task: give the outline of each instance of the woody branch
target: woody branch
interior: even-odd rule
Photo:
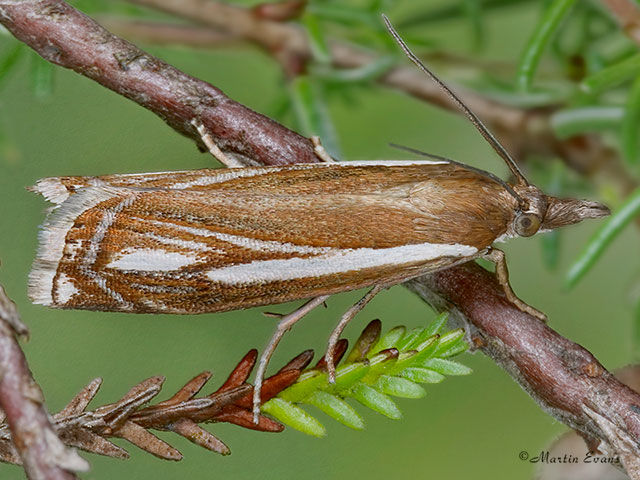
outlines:
[[[602,3],[606,6],[617,21],[622,29],[627,35],[627,36],[640,45],[640,8],[637,3],[631,0],[602,0]]]
[[[526,109],[507,105],[474,92],[457,87],[456,91],[470,108],[479,115],[515,158],[523,158],[529,155],[558,156],[572,169],[596,182],[611,181],[625,194],[634,190],[637,184],[627,173],[616,151],[607,145],[598,134],[583,134],[560,140],[554,135],[551,125],[551,117],[559,105],[542,108]],[[278,60],[289,75],[296,75],[312,55],[305,31],[295,25],[274,20],[256,10],[209,0],[129,0],[134,3],[167,12],[215,30],[219,34],[226,34],[235,41],[241,40],[258,46]],[[425,79],[421,72],[411,66],[399,66],[391,69],[377,80],[382,86],[401,91],[434,105],[457,113],[461,113],[438,87]],[[339,69],[359,68],[375,62],[378,58],[374,53],[334,40],[329,40],[332,66]],[[145,25],[146,29],[140,32],[150,41],[150,25]],[[183,33],[180,39],[190,44],[189,35]],[[605,3],[623,3],[629,0],[606,0]],[[136,31],[129,28],[128,32],[136,38]],[[301,2],[289,1],[281,4],[293,4]],[[120,23],[119,28],[127,27]]]
[[[10,426],[16,452],[14,461],[22,463],[29,478],[35,480],[71,480],[77,478],[71,471],[86,470],[89,465],[73,451],[66,448],[56,435],[45,408],[42,393],[32,376],[23,353],[16,338],[16,331],[26,336],[29,332],[21,322],[15,305],[5,294],[4,288],[0,285],[0,402],[2,421],[6,420]]]
[[[18,38],[29,45],[47,60],[76,71],[153,111],[177,131],[199,142],[199,136],[189,121],[199,117],[225,153],[247,163],[276,164],[316,161],[311,141],[233,101],[212,85],[189,76],[142,51],[133,45],[111,34],[89,18],[60,0],[0,1],[0,22]],[[513,376],[546,412],[584,434],[594,445],[620,455],[630,476],[640,479],[638,440],[640,436],[640,417],[634,412],[640,405],[640,396],[617,380],[586,350],[564,338],[537,320],[517,310],[506,302],[492,275],[474,264],[447,270],[412,282],[412,287],[427,301],[459,313],[468,327],[472,342]],[[533,143],[524,142],[521,148],[534,149]],[[195,2],[203,8],[213,2]],[[204,10],[199,10],[200,18],[205,18]]]

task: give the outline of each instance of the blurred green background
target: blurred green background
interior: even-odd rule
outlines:
[[[0,279],[33,332],[31,340],[24,345],[33,373],[43,388],[50,410],[57,411],[94,376],[105,380],[96,401],[104,404],[119,398],[135,383],[154,374],[167,376],[161,399],[166,398],[190,378],[203,370],[214,370],[211,388],[218,385],[249,348],[264,346],[276,322],[262,315],[263,309],[191,317],[113,314],[76,311],[57,311],[31,305],[26,294],[27,277],[36,247],[38,227],[44,217],[45,201],[24,189],[42,176],[91,175],[210,167],[214,161],[148,111],[76,74],[56,67],[52,94],[34,96],[33,75],[29,61],[22,61],[0,89],[0,217],[3,229],[0,238]],[[364,432],[352,431],[327,418],[328,436],[318,440],[288,428],[281,434],[257,433],[224,424],[207,426],[230,446],[233,455],[225,458],[203,450],[174,435],[158,433],[185,454],[180,463],[163,462],[118,440],[132,455],[127,462],[85,454],[93,468],[83,479],[146,478],[369,478],[531,478],[535,465],[519,460],[519,451],[538,452],[566,427],[547,416],[507,375],[481,354],[465,354],[457,359],[475,369],[472,376],[448,378],[443,384],[428,386],[428,396],[420,400],[398,400],[406,418],[396,422],[360,408],[368,425]],[[540,237],[517,240],[505,245],[514,289],[522,299],[547,313],[552,327],[590,350],[610,370],[633,361],[630,289],[638,277],[637,234],[629,228],[583,281],[570,292],[563,291],[563,274],[599,222],[588,222],[563,232],[559,268],[553,272],[543,266]],[[378,88],[358,91],[349,103],[333,97],[329,105],[345,159],[409,158],[407,154],[390,149],[387,142],[396,142],[453,158],[505,176],[505,168],[466,120],[390,90]],[[278,65],[253,47],[213,51],[144,46],[147,50],[188,73],[213,83],[234,99],[267,114],[284,86]],[[486,16],[486,47],[476,56],[512,62],[521,52],[539,10],[528,3]],[[397,325],[425,325],[435,314],[420,300],[399,285],[378,296],[346,331],[352,340],[371,318],[381,318],[385,330]],[[273,371],[304,348],[322,349],[337,318],[361,293],[339,294],[329,301],[329,308],[313,312],[288,335],[272,360]],[[456,20],[433,25],[427,34],[449,50],[469,53],[471,34],[467,22]],[[22,469],[1,465],[0,476],[6,479],[23,478]],[[1,36],[0,54],[15,46],[12,38]],[[286,313],[291,304],[267,309]]]

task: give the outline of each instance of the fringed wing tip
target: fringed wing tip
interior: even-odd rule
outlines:
[[[60,204],[66,200],[69,196],[69,192],[62,182],[61,177],[49,177],[37,181],[35,185],[26,187],[28,191],[40,194],[48,201],[56,204]]]
[[[57,279],[58,293],[63,297],[60,302],[54,301],[52,294],[59,265],[63,258],[67,244],[67,234],[82,213],[100,203],[120,194],[120,192],[107,188],[95,188],[89,187],[70,197],[65,188],[65,193],[68,198],[49,212],[39,232],[39,244],[36,257],[29,275],[28,295],[33,303],[60,308],[65,304],[64,297],[69,297],[71,287],[61,279]],[[58,179],[51,178],[40,180],[32,189],[54,203],[63,197],[59,188],[64,188]]]
[[[53,282],[57,267],[57,263],[45,262],[39,259],[36,259],[29,274],[28,291],[28,295],[32,303],[39,305],[54,306],[52,296],[53,286]]]

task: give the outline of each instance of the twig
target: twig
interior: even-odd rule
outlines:
[[[63,66],[74,69],[151,109],[180,131],[197,139],[197,133],[188,126],[194,116],[200,116],[223,149],[246,155],[257,152],[252,160],[268,164],[315,160],[312,142],[224,97],[219,90],[184,74],[106,32],[93,22],[60,0],[8,2],[0,0],[0,21],[14,34],[47,58]],[[612,423],[614,431],[621,439],[623,435],[636,441],[640,438],[639,417],[633,410],[640,402],[640,396],[617,381],[586,351],[506,304],[501,292],[497,291],[492,275],[471,264],[447,270],[412,284],[425,300],[434,301],[432,289],[454,303],[468,318],[472,337],[484,351],[493,356],[548,412],[567,424],[598,440],[603,445],[610,445],[611,432],[603,432],[603,424],[586,415],[584,408],[588,408]],[[628,463],[629,473],[635,472],[635,465]]]
[[[633,40],[640,45],[640,8],[637,3],[636,3],[631,0],[602,0],[602,3],[606,6],[616,19],[625,33]]]
[[[640,407],[640,394],[623,384],[604,368],[591,353],[579,345],[561,336],[544,323],[507,302],[495,277],[475,263],[470,263],[411,281],[408,287],[437,308],[449,310],[466,329],[470,344],[481,350],[507,371],[536,402],[549,414],[578,431],[601,451],[618,455],[631,478],[640,479],[640,416],[637,412]]]
[[[193,78],[110,33],[88,17],[60,0],[27,0],[23,1],[1,0],[0,5],[0,22],[19,39],[30,46],[48,61],[73,70],[132,100],[155,113],[177,131],[195,140],[203,148],[199,135],[190,122],[196,117],[206,127],[224,153],[248,163],[272,164],[301,163],[314,161],[315,157],[310,140],[228,98],[223,92],[206,82]],[[273,143],[274,134],[278,141]]]
[[[29,478],[33,480],[57,480],[78,478],[71,472],[88,470],[88,464],[73,450],[67,449],[57,436],[49,420],[41,390],[32,376],[11,326],[20,321],[14,303],[6,296],[4,289],[0,284],[0,406],[5,413],[1,417],[9,423],[14,441],[15,449],[11,451],[11,456],[15,462],[21,461]],[[5,449],[0,441],[0,451]]]
[[[335,419],[353,428],[364,429],[364,421],[343,399],[352,398],[375,411],[391,418],[400,418],[400,411],[388,395],[419,399],[425,392],[418,384],[431,382],[444,371],[449,375],[467,374],[469,369],[447,359],[468,349],[461,328],[442,333],[447,316],[441,316],[426,328],[407,330],[400,325],[381,337],[381,322],[375,319],[367,325],[349,353],[346,362],[337,371],[337,381],[333,385],[328,382],[328,353],[312,367],[308,368],[313,356],[313,350],[307,350],[295,357],[262,384],[263,411],[308,434],[321,436],[326,433],[324,427],[297,405],[315,405]],[[198,425],[203,423],[226,422],[257,431],[279,433],[285,426],[261,414],[255,424],[252,409],[256,387],[246,382],[256,362],[258,352],[254,349],[247,353],[218,390],[206,396],[196,397],[213,375],[208,371],[194,377],[168,400],[145,407],[161,390],[165,377],[156,376],[142,381],[116,402],[87,411],[87,407],[97,393],[103,381],[99,378],[92,381],[75,396],[64,409],[53,417],[55,431],[66,444],[96,454],[123,459],[130,457],[128,452],[107,440],[114,437],[122,438],[161,459],[177,461],[182,459],[182,454],[170,444],[151,433],[152,429],[174,432],[199,446],[223,455],[229,454],[230,450],[222,441]],[[0,418],[0,462],[21,463],[9,428]],[[340,338],[331,352],[333,365],[338,365],[347,352],[348,341]]]
[[[106,29],[115,34],[135,43],[149,43],[157,45],[173,45],[194,48],[212,48],[241,46],[251,44],[247,40],[227,32],[220,31],[211,27],[197,25],[190,23],[179,23],[175,21],[158,21],[134,19],[122,16],[97,14],[92,17]],[[463,55],[443,50],[425,51],[419,55],[427,64],[436,63],[444,64],[451,68],[465,71],[471,69],[495,72],[506,75],[512,74],[514,70],[514,65],[507,61],[487,59]]]
[[[195,48],[230,47],[244,42],[241,38],[225,32],[217,31],[213,29],[185,24],[172,23],[156,21],[135,20],[109,15],[97,15],[96,20],[108,30],[119,36],[144,43],[152,43],[158,45],[183,45]]]
[[[102,383],[100,378],[93,380],[74,397],[65,408],[53,417],[55,430],[62,440],[68,445],[93,453],[116,458],[129,458],[128,452],[106,439],[115,437],[125,439],[139,448],[162,459],[176,461],[182,459],[182,454],[172,446],[151,433],[151,429],[173,432],[202,447],[223,455],[230,454],[230,449],[219,439],[197,424],[208,422],[227,422],[262,432],[279,432],[284,429],[284,425],[260,414],[257,424],[253,422],[251,410],[253,387],[246,382],[256,361],[257,351],[252,349],[237,365],[222,386],[212,393],[203,397],[195,397],[213,375],[209,372],[204,372],[194,377],[169,399],[151,406],[143,406],[160,393],[165,378],[158,376],[149,378],[136,385],[117,402],[86,411],[87,407],[97,393]],[[302,370],[311,362],[313,351],[306,351],[293,359],[276,374],[265,380],[262,389],[262,396],[265,402],[296,381]],[[21,463],[14,450],[17,445],[15,432],[0,424],[0,461],[11,463]]]
[[[556,108],[523,109],[506,105],[468,90],[456,88],[457,92],[467,105],[480,116],[516,159],[523,159],[528,155],[557,156],[563,159],[569,167],[597,182],[612,181],[625,196],[637,187],[637,182],[628,175],[617,152],[603,142],[601,136],[594,134],[579,135],[568,139],[558,139],[552,129],[550,119]],[[285,24],[258,17],[249,9],[209,0],[129,0],[133,3],[158,9],[246,40],[259,46],[279,60],[285,71],[300,70],[311,54],[306,35],[301,29],[291,24]],[[443,92],[413,67],[394,67],[378,79],[384,86],[402,91],[422,100],[456,113],[460,113]],[[337,68],[356,68],[371,64],[377,60],[377,55],[341,42],[331,41],[329,44],[333,66]]]

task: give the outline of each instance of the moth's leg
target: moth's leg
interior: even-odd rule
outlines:
[[[294,326],[299,320],[316,307],[324,303],[329,297],[329,295],[323,295],[312,299],[293,312],[283,316],[277,326],[276,330],[272,336],[267,346],[260,357],[256,374],[253,395],[253,420],[257,425],[261,401],[260,393],[266,371],[267,366],[271,357],[280,341],[286,332]]]
[[[203,142],[213,156],[224,165],[228,168],[239,168],[245,166],[240,162],[225,155],[216,144],[210,134],[208,133],[203,124],[194,119],[190,122],[197,130],[200,135]]]
[[[323,162],[328,163],[334,163],[335,161],[328,153],[324,148],[321,143],[320,137],[316,136],[310,136],[311,140],[314,146],[314,152]]]
[[[494,263],[496,268],[495,271],[497,278],[508,300],[515,305],[522,311],[531,315],[545,322],[547,321],[547,317],[544,313],[525,303],[516,296],[511,287],[509,281],[509,276],[505,254],[502,250],[491,248],[486,253],[480,257],[490,261]]]
[[[355,304],[348,310],[344,313],[339,322],[332,332],[328,340],[325,356],[328,374],[329,383],[335,383],[336,370],[334,362],[334,352],[338,341],[343,331],[347,325],[381,290],[386,287],[382,285],[376,285]]]

